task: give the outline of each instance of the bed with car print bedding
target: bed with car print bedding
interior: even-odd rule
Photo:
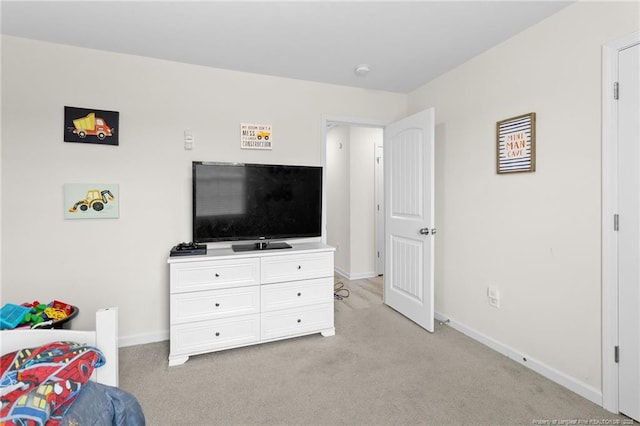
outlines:
[[[123,425],[145,425],[145,420],[141,406],[133,395],[118,388],[117,308],[101,309],[96,312],[96,329],[91,331],[56,329],[32,330],[28,329],[6,330],[0,331],[0,348],[2,355],[0,367],[0,424],[7,425]]]

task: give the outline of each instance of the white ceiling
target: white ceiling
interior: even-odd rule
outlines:
[[[1,0],[2,33],[20,37],[240,71],[403,93],[409,92],[565,7],[573,1],[285,1],[226,1],[15,1]],[[363,63],[370,64],[371,72],[362,78],[354,74],[355,67]]]

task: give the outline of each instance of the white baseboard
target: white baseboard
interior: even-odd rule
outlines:
[[[477,331],[439,312],[435,312],[435,319],[448,325],[462,333],[517,362],[527,367],[550,380],[561,385],[596,404],[602,407],[602,392],[592,386],[578,380],[515,349]]]
[[[351,278],[349,278],[350,280],[365,279],[376,277],[377,275],[375,271],[370,271],[372,272],[367,272],[351,274]]]
[[[352,280],[365,279],[372,278],[377,276],[377,274],[374,270],[373,272],[355,273],[354,274],[348,273],[337,267],[335,267],[334,272],[348,280]]]
[[[156,333],[148,334],[143,334],[123,337],[119,338],[118,343],[118,347],[125,347],[144,344],[157,342],[167,340],[169,340],[169,331],[168,330]]]
[[[334,272],[342,277],[346,279],[350,279],[348,277],[348,273],[345,272],[345,271],[338,267],[334,267]]]

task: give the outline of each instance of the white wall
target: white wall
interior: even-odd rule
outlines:
[[[320,165],[323,157],[320,125],[322,114],[391,120],[406,115],[406,96],[402,95],[235,72],[2,36],[2,301],[63,300],[81,307],[74,328],[93,328],[95,309],[105,306],[119,306],[121,342],[130,343],[166,338],[168,329],[168,255],[170,247],[191,237],[191,161],[196,160]],[[120,218],[111,220],[63,220],[63,183],[97,183],[120,184]],[[120,111],[119,147],[62,142],[64,105]],[[242,121],[273,124],[273,151],[252,151],[239,149],[239,127]],[[195,139],[194,151],[183,150],[184,129],[192,129]]]
[[[436,113],[436,219],[437,223],[435,307],[437,311],[476,332],[528,356],[566,376],[597,396],[601,388],[601,274],[600,260],[601,82],[601,47],[605,42],[639,29],[639,3],[578,2],[410,94],[409,99],[411,113],[434,105]],[[495,122],[527,112],[537,113],[537,169],[535,173],[496,175]],[[487,286],[495,286],[501,293],[500,309],[488,306]]]
[[[351,222],[350,218],[351,212],[350,194],[349,143],[350,131],[348,126],[337,126],[328,130],[326,135],[327,153],[326,163],[327,185],[327,243],[337,249],[334,255],[334,265],[337,270],[344,274],[348,272],[350,267],[350,228]]]
[[[366,277],[375,276],[375,191],[375,146],[382,143],[383,129],[354,126],[350,126],[350,168],[351,216],[350,273],[355,277]]]

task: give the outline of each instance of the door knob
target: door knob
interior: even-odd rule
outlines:
[[[420,234],[425,235],[429,235],[429,228],[421,228],[419,231]]]

